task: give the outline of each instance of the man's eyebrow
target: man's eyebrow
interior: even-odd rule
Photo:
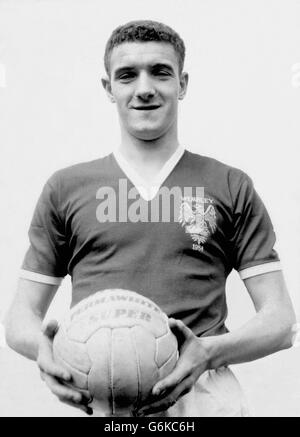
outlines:
[[[168,69],[168,70],[173,72],[174,71],[173,67],[169,64],[163,63],[157,63],[155,64],[150,68],[155,69]]]
[[[114,75],[115,77],[125,72],[131,71],[135,69],[135,67],[131,66],[123,66],[125,67],[121,67],[115,70]]]
[[[159,62],[160,63],[155,63],[149,66],[151,70],[166,69],[170,71],[170,72],[174,72],[174,68],[170,64]],[[133,65],[128,65],[116,69],[114,73],[115,78],[123,73],[136,70],[137,67]]]

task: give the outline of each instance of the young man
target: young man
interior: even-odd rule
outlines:
[[[69,273],[72,278],[72,305],[100,289],[121,288],[134,290],[152,299],[171,317],[170,324],[181,343],[179,362],[173,372],[154,387],[152,401],[134,414],[139,415],[159,414],[172,416],[247,416],[248,412],[239,384],[227,365],[254,360],[291,346],[292,328],[295,317],[282,274],[279,259],[274,249],[275,235],[267,211],[255,191],[251,179],[243,172],[212,159],[191,153],[179,146],[177,129],[178,103],[186,94],[189,76],[183,70],[185,52],[184,43],[175,31],[162,24],[150,21],[137,21],[117,28],[108,41],[105,54],[106,77],[101,80],[109,98],[117,106],[121,129],[121,145],[117,151],[104,158],[70,167],[56,172],[46,184],[35,211],[29,233],[31,245],[24,259],[18,291],[7,318],[7,342],[12,348],[38,363],[43,380],[60,400],[82,409],[91,415],[89,400],[62,383],[70,380],[70,375],[54,363],[52,357],[52,343],[57,327],[56,322],[50,322],[41,330],[44,315],[63,277]],[[238,330],[229,333],[225,325],[227,312],[225,294],[226,279],[232,269],[236,269],[244,282],[256,309],[256,315]],[[156,202],[162,191],[182,194],[172,203]],[[150,205],[160,216],[154,221]],[[161,218],[168,208],[169,219]]]

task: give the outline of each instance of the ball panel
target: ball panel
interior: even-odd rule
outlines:
[[[72,377],[72,383],[69,384],[70,387],[86,390],[88,389],[88,377],[86,373],[83,373],[78,370],[64,360],[63,360],[61,356],[56,352],[54,355],[55,362],[60,365],[71,373]]]
[[[169,330],[169,332],[164,336],[157,339],[157,347],[155,359],[156,363],[159,368],[163,366],[166,361],[168,361],[172,354],[178,350],[178,345],[177,340],[174,334]]]
[[[161,379],[169,375],[175,367],[178,359],[178,351],[174,351],[169,360],[165,362],[161,368],[160,366],[159,373],[159,379]]]
[[[136,349],[131,334],[131,328],[117,328],[112,330],[112,351],[111,374],[113,383],[112,387],[113,405],[113,414],[120,414],[120,412],[131,407],[135,404],[139,396],[140,386],[139,364]]]
[[[93,293],[92,295],[78,303],[76,306],[71,309],[69,317],[71,321],[75,320],[86,311],[96,306],[109,303],[118,302],[132,303],[134,302],[157,313],[162,313],[161,309],[150,299],[135,292],[130,290],[120,289],[106,289]]]
[[[88,355],[86,345],[82,344],[70,339],[64,327],[65,326],[61,326],[54,338],[53,345],[53,349],[54,359],[56,358],[61,359],[68,363],[75,369],[86,374],[90,371],[91,366],[91,362]]]
[[[111,387],[111,374],[110,370],[111,362],[111,329],[107,328],[98,331],[87,341],[87,348],[89,356],[92,362],[92,366],[88,376],[88,388],[92,397],[97,399],[98,406],[110,415],[111,411],[111,402],[112,398]]]
[[[157,337],[165,335],[168,329],[166,316],[159,308],[148,299],[138,295],[134,292],[130,292],[125,290],[104,290],[96,293],[92,296],[74,307],[66,323],[69,338],[82,342],[86,342],[99,328],[131,327],[138,324],[147,328]]]
[[[131,329],[131,332],[135,346],[136,351],[138,358],[140,377],[140,394],[138,402],[144,402],[149,396],[154,385],[159,379],[159,372],[155,361],[156,349],[156,340],[151,333],[144,328],[137,326]]]

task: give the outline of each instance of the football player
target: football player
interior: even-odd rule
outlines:
[[[274,249],[275,235],[270,218],[248,175],[242,171],[211,158],[192,153],[180,144],[178,137],[178,105],[187,92],[188,75],[184,70],[185,46],[179,35],[167,25],[151,21],[134,21],[119,27],[113,32],[106,45],[105,58],[106,76],[101,80],[108,97],[118,110],[121,133],[121,145],[106,157],[59,170],[46,183],[36,207],[29,231],[30,245],[23,262],[18,289],[7,318],[6,328],[7,342],[13,349],[38,363],[43,380],[60,400],[92,414],[88,398],[64,384],[72,375],[55,364],[52,357],[52,342],[57,330],[57,322],[52,321],[42,327],[43,318],[63,278],[69,274],[72,279],[72,306],[100,289],[123,288],[136,291],[156,302],[170,316],[170,325],[180,342],[180,356],[174,371],[166,378],[155,385],[151,402],[136,411],[135,415],[204,416],[248,416],[249,412],[242,390],[228,365],[255,360],[291,346],[295,316],[283,276],[278,255]],[[256,310],[255,316],[238,329],[231,332],[226,328],[227,311],[225,289],[227,277],[233,269],[238,272],[248,291]]]

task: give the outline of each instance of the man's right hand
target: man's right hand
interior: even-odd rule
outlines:
[[[53,358],[53,340],[58,328],[58,323],[54,319],[45,324],[42,330],[42,333],[39,344],[37,363],[40,370],[41,378],[46,384],[55,396],[57,396],[60,401],[70,406],[83,410],[86,414],[90,415],[94,414],[92,408],[88,406],[89,399],[88,399],[80,392],[63,384],[65,383],[71,383],[72,377],[68,371],[56,364]]]

